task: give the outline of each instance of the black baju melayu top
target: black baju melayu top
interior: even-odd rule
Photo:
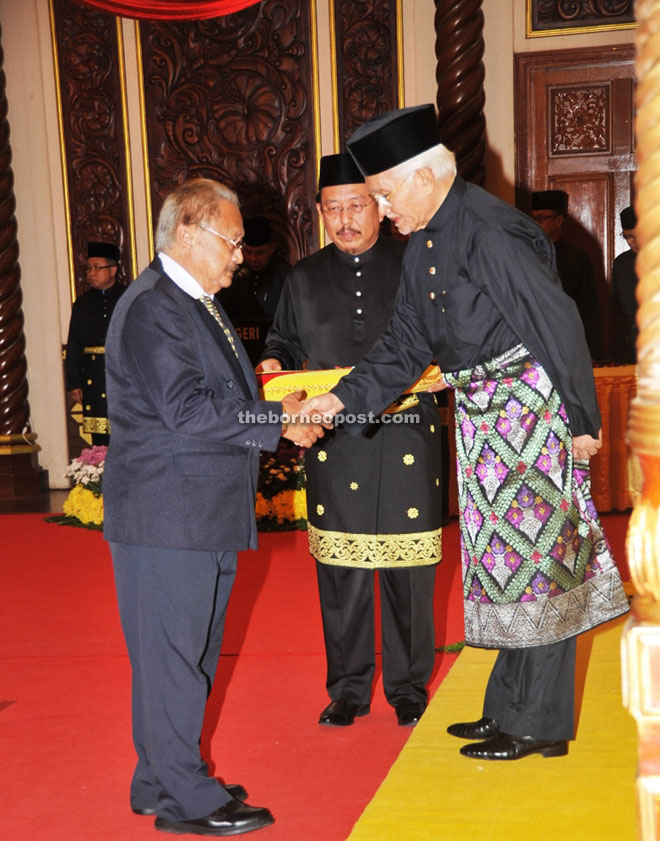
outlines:
[[[340,428],[326,432],[326,436],[305,453],[309,549],[321,563],[362,568],[428,565],[439,561],[441,553],[441,475],[440,420],[432,395],[424,394],[419,404],[398,413],[397,422],[375,424],[366,438],[358,441]],[[332,244],[296,264],[289,273],[262,358],[277,358],[285,369],[300,369],[306,361],[309,369],[327,369],[355,365],[384,330],[394,310],[405,246],[397,241],[381,236],[371,249],[358,255],[347,254]],[[403,423],[404,416],[418,416],[418,423]]]
[[[612,279],[612,292],[615,304],[614,309],[615,316],[616,332],[613,338],[613,353],[615,361],[625,364],[634,364],[636,360],[636,343],[638,331],[636,321],[638,305],[636,294],[638,279],[636,271],[636,254],[631,250],[627,250],[616,257],[613,264]]]
[[[541,363],[564,402],[573,436],[587,433],[597,438],[600,424],[592,366],[581,320],[574,302],[560,287],[553,246],[533,219],[480,188],[456,177],[447,197],[425,228],[411,235],[403,266],[403,276],[394,315],[389,327],[360,365],[332,389],[351,413],[381,409],[418,378],[433,358],[444,371],[466,370],[495,357],[522,342],[529,352]]]
[[[127,288],[116,281],[108,290],[90,289],[77,298],[73,305],[67,342],[65,367],[67,391],[82,387],[83,395],[83,430],[88,433],[97,434],[109,434],[105,378],[105,341],[111,315],[117,302]]]
[[[592,264],[586,252],[563,239],[559,239],[554,244],[557,262],[557,269],[563,289],[575,302],[584,326],[587,343],[593,359],[599,359],[602,354],[602,329],[598,296]]]

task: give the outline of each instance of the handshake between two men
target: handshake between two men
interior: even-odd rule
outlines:
[[[333,416],[343,408],[343,404],[331,393],[324,394],[305,400],[303,392],[295,392],[285,396],[282,400],[282,430],[281,435],[301,447],[309,448],[320,438],[324,437],[324,429],[333,429]]]

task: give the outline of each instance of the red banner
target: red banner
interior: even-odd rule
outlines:
[[[257,4],[261,0],[73,0],[82,5],[123,17],[154,20],[159,19],[181,20],[196,19],[205,19],[227,15]]]

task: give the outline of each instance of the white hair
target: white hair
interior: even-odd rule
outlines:
[[[180,224],[189,225],[206,223],[218,214],[218,206],[221,201],[227,201],[239,207],[239,200],[237,194],[226,186],[211,179],[200,178],[188,181],[178,187],[167,196],[160,211],[155,238],[156,251],[167,251],[173,244],[176,238],[176,231]]]
[[[453,178],[457,172],[455,155],[442,144],[438,144],[391,169],[399,177],[408,177],[418,170],[424,168],[429,168],[438,179]]]

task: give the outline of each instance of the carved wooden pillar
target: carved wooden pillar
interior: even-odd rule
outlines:
[[[483,85],[485,73],[482,59],[484,53],[482,0],[435,0],[437,106],[439,114],[439,122],[445,145],[456,154],[458,173],[467,180],[482,186],[485,179],[485,155],[486,147],[484,107],[485,97]]]
[[[660,310],[658,306],[660,291],[660,161],[658,135],[660,112],[660,0],[637,0],[636,11],[638,20],[636,69],[639,82],[636,93],[637,116],[636,121],[638,171],[636,176],[638,225],[641,248],[637,261],[639,309],[637,319],[640,330],[637,344],[638,368],[638,394],[632,405],[629,426],[629,440],[641,463],[644,475],[642,496],[631,517],[627,541],[629,565],[637,594],[633,601],[633,614],[626,626],[622,641],[623,701],[637,722],[639,739],[637,792],[640,838],[644,841],[658,841],[660,837]]]
[[[0,44],[0,511],[39,509],[45,505],[46,497],[47,472],[40,470],[37,460],[36,434],[30,431],[23,319],[21,308],[20,271],[18,260],[17,226],[14,214],[15,206],[7,114],[5,75],[2,68],[4,55]]]

